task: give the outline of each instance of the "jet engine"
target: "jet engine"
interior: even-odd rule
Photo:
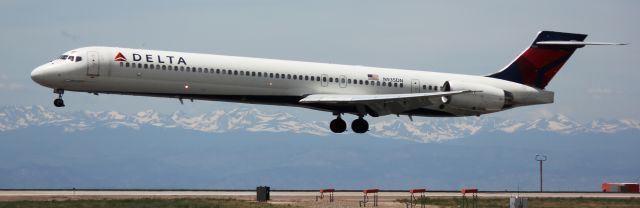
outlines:
[[[443,86],[443,91],[471,90],[473,92],[448,96],[443,96],[442,100],[448,108],[449,107],[461,110],[470,111],[493,112],[502,110],[513,106],[513,94],[507,91],[488,85],[464,82],[451,80],[445,82]]]

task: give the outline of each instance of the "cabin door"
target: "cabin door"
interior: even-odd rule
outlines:
[[[98,52],[94,51],[90,51],[88,52],[87,53],[87,75],[90,76],[99,76],[100,66],[100,60]]]

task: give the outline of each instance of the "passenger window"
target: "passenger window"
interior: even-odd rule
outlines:
[[[287,74],[287,79],[291,79],[291,74]]]
[[[438,86],[434,86],[434,90],[437,91],[438,91]]]
[[[333,82],[333,78],[331,76],[329,79],[329,82]]]
[[[394,87],[398,87],[398,83],[394,83]]]
[[[363,80],[359,80],[359,84],[362,85],[363,84]]]
[[[125,63],[121,62],[119,64],[121,68],[125,65],[123,64]]]
[[[403,88],[403,83],[400,83],[400,87]]]
[[[317,81],[320,81],[320,77],[318,75],[316,78]]]
[[[386,86],[386,82],[382,82],[382,86]]]
[[[258,77],[262,77],[262,72],[258,72]]]
[[[204,71],[205,73],[209,73],[209,69],[207,68],[205,68]]]
[[[154,69],[154,65],[152,63],[150,66],[150,69]]]
[[[304,79],[305,77],[305,80],[309,80],[309,76],[305,75]]]
[[[181,66],[180,69],[180,71],[184,71],[184,66]],[[188,68],[187,67],[187,69],[188,69]]]
[[[166,70],[166,65],[162,65],[162,70]]]
[[[297,79],[297,75],[293,75],[293,78],[294,80]]]
[[[186,71],[189,72],[191,71],[191,68],[190,67],[186,67]]]
[[[315,81],[315,77],[313,76],[309,77],[311,78],[311,81]]]
[[[130,63],[127,62],[125,65],[126,68],[130,67]]]
[[[137,68],[142,68],[142,64],[140,63],[138,63]]]
[[[369,85],[369,81],[367,80],[366,79],[364,83],[366,84],[364,85]]]
[[[380,81],[376,81],[376,85],[379,86],[380,86]]]
[[[341,80],[341,83],[346,83],[346,81],[343,77]]]
[[[232,71],[234,72],[234,75],[238,75],[238,71],[236,70]]]
[[[178,66],[174,66],[174,71],[178,71]]]
[[[352,80],[350,79],[348,79],[348,84],[351,84],[352,82]]]
[[[240,75],[243,76],[244,76],[244,71],[240,71]]]
[[[323,82],[326,82],[327,80],[326,76],[325,78],[324,76],[322,79]]]
[[[160,70],[160,65],[158,65],[160,64],[156,65],[156,69]]]
[[[226,74],[226,70],[224,69],[222,69],[222,74]]]
[[[216,69],[216,74],[219,74],[220,73],[220,69]]]
[[[202,68],[198,68],[198,72],[202,73],[202,71],[203,73]]]
[[[273,72],[272,74],[271,72],[269,75],[270,78],[273,78],[274,76]]]

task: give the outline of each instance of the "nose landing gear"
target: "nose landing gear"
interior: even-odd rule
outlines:
[[[64,90],[60,89],[54,89],[54,93],[56,93],[58,94],[58,98],[54,100],[53,104],[54,104],[55,107],[62,107],[66,106],[64,104],[64,102],[62,98],[63,93],[64,95]]]

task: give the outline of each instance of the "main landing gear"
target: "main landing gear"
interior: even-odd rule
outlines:
[[[354,132],[359,133],[364,133],[369,130],[369,125],[367,121],[361,116],[360,117],[352,122],[351,127]]]
[[[345,121],[341,118],[339,114],[338,113],[338,117],[330,122],[330,128],[332,132],[337,133],[341,133],[345,131],[347,126]]]
[[[369,126],[368,122],[364,119],[363,120],[363,116],[359,116],[359,118],[353,121],[351,125],[352,130],[356,133],[364,133],[368,131],[369,127]],[[330,122],[330,128],[332,132],[337,133],[343,133],[346,129],[347,126],[345,121],[343,120],[339,114],[338,113],[338,117]]]
[[[54,104],[55,107],[62,107],[66,106],[64,104],[64,102],[62,98],[63,93],[64,95],[64,90],[60,89],[54,89],[54,93],[56,93],[58,94],[58,98],[54,100],[53,104]]]

